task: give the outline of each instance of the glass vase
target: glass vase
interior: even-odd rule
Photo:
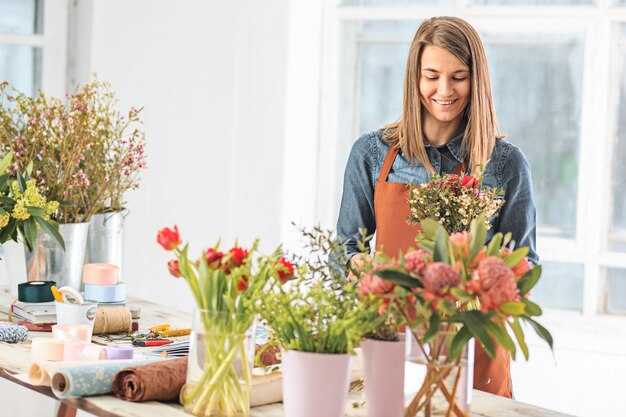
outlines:
[[[469,417],[473,385],[474,347],[474,338],[465,344],[459,357],[454,359],[449,356],[449,349],[456,332],[451,330],[441,331],[426,343],[423,343],[423,332],[414,330],[411,335],[407,334],[406,343],[405,370],[405,417],[442,415],[460,417]]]
[[[185,411],[196,416],[223,416],[231,417],[240,416],[249,417],[251,380],[255,348],[255,319],[246,315],[238,315],[224,312],[196,309],[194,312],[186,386],[182,396]]]

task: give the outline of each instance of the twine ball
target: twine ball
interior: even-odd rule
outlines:
[[[16,343],[25,341],[28,337],[28,329],[24,326],[18,325],[10,323],[0,323],[0,341],[8,343]]]

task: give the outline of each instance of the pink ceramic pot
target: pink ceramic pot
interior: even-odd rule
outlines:
[[[365,389],[365,408],[367,417],[404,417],[404,366],[405,344],[404,340],[395,342],[366,339],[361,344],[362,351]]]
[[[352,357],[347,354],[327,354],[303,352],[289,350],[282,353],[283,391],[284,417],[343,417],[345,413],[345,406],[348,394],[351,363]]]

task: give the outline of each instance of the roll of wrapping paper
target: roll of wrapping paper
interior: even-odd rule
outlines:
[[[121,370],[130,366],[136,366],[151,363],[159,359],[145,359],[147,360],[119,361],[100,361],[95,364],[84,364],[57,368],[51,378],[51,387],[54,394],[59,398],[81,397],[88,396],[106,394],[111,392],[113,381],[115,374]]]
[[[113,383],[113,394],[117,397],[127,401],[168,401],[175,400],[179,397],[179,393],[186,380],[187,366],[188,358],[185,357],[138,366],[126,368],[116,374]]]
[[[32,363],[28,368],[27,375],[29,382],[34,385],[50,386],[52,377],[57,369],[80,366],[99,365],[104,363],[108,364],[115,363],[119,363],[123,369],[124,368],[139,362],[141,360],[123,360],[107,361],[105,362],[97,360],[71,360],[58,362],[48,361],[37,361]]]
[[[31,281],[18,284],[18,300],[22,302],[31,303],[47,302],[54,301],[54,297],[51,288],[52,286],[56,285],[56,281]]]
[[[99,306],[96,312],[96,316],[93,330],[93,334],[103,334],[128,332],[131,330],[132,322],[132,318],[130,310],[125,307],[105,307]]]

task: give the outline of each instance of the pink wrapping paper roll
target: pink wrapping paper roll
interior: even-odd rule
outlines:
[[[82,324],[69,324],[65,323],[63,324],[59,324],[52,326],[52,334],[53,338],[60,340],[69,341],[82,341],[87,343],[91,342],[92,331],[92,327],[88,325]]]
[[[83,265],[83,283],[94,285],[115,285],[119,284],[119,268],[117,265],[104,263],[92,263]]]
[[[64,357],[64,351],[65,345],[63,341],[45,337],[37,337],[32,340],[31,354],[35,360],[62,361]]]

